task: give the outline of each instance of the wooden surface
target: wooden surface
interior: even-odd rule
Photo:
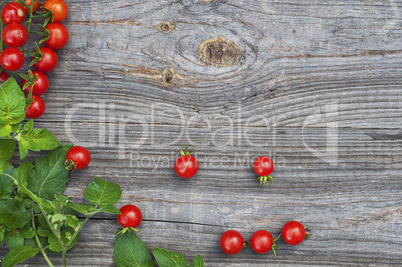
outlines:
[[[154,1],[126,0],[112,1],[68,1],[70,12],[65,24],[70,32],[70,43],[58,53],[60,62],[56,70],[50,74],[51,88],[44,98],[47,106],[46,114],[36,122],[36,126],[49,128],[62,142],[88,146],[93,156],[90,168],[72,173],[66,193],[77,201],[83,201],[82,192],[94,174],[118,183],[124,191],[120,206],[133,202],[142,209],[144,216],[139,235],[149,247],[157,246],[183,252],[188,258],[202,254],[208,266],[284,266],[305,265],[370,266],[402,265],[402,187],[401,183],[402,157],[402,0],[370,1],[310,1],[300,0],[278,1],[208,0]],[[312,238],[295,248],[280,241],[277,255],[258,255],[247,248],[235,256],[227,256],[219,249],[219,237],[227,229],[237,229],[248,240],[256,230],[265,229],[276,235],[288,220],[300,220],[313,232]],[[99,215],[86,226],[78,244],[67,258],[70,266],[113,266],[114,233],[118,225],[113,216]],[[177,177],[172,167],[176,152],[186,144],[193,146],[200,163],[200,170],[196,177],[186,181]],[[275,179],[267,188],[258,186],[250,159],[264,154],[272,156],[277,164],[273,175]],[[46,262],[39,255],[25,265],[42,267]]]

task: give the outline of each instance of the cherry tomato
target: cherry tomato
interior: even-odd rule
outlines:
[[[26,13],[25,9],[22,4],[18,3],[7,3],[3,8],[1,12],[1,18],[3,22],[7,25],[13,23],[20,23],[24,22],[26,14]]]
[[[45,102],[38,96],[33,96],[33,101],[30,106],[26,109],[26,117],[30,119],[36,119],[42,116],[45,111]]]
[[[78,169],[78,170],[86,168],[89,164],[91,159],[91,156],[89,152],[85,147],[79,146],[74,146],[67,152],[66,159],[66,165],[68,165],[67,169],[70,170],[74,169]]]
[[[1,71],[0,74],[0,81],[3,82],[4,82],[10,78],[10,76],[7,72],[3,71]]]
[[[176,159],[174,167],[176,172],[180,177],[185,178],[190,178],[194,176],[197,173],[199,166],[197,159],[193,156],[191,156],[191,152],[188,151],[188,146],[186,146],[186,151],[185,149],[184,153],[182,149],[180,153],[181,155],[180,157]]]
[[[56,23],[51,23],[46,26],[46,29],[50,31],[50,34],[49,39],[44,42],[45,45],[50,48],[55,49],[59,49],[65,46],[67,43],[69,39],[69,33],[67,29],[63,24],[55,22]]]
[[[58,57],[55,51],[47,47],[41,47],[40,49],[43,54],[43,56],[41,60],[37,62],[33,65],[36,70],[43,72],[49,72],[55,69],[57,65],[58,61]]]
[[[54,21],[52,22],[60,22],[64,20],[67,17],[68,13],[68,7],[66,3],[62,0],[48,0],[44,3],[43,7],[48,9],[53,12]]]
[[[226,254],[233,255],[237,254],[241,251],[244,246],[244,240],[242,236],[238,231],[233,230],[229,230],[222,234],[222,235],[220,239],[220,244],[221,248]]]
[[[259,180],[261,185],[268,185],[268,180],[273,180],[273,178],[269,175],[273,172],[274,168],[274,165],[273,160],[266,156],[259,156],[255,161],[253,167],[254,167],[254,171],[260,176],[258,179]]]
[[[33,87],[33,91],[32,94],[35,95],[41,96],[41,95],[45,94],[48,89],[49,85],[49,81],[46,75],[43,73],[39,71],[32,71],[33,76],[38,75],[38,76]],[[28,94],[32,86],[33,85],[30,85],[23,91]],[[21,81],[21,85],[22,87],[28,82],[24,79],[22,79]]]
[[[40,1],[34,0],[34,3],[32,8],[32,12],[35,12],[38,8],[40,4],[39,2]],[[32,1],[30,0],[25,0],[25,3],[29,6],[31,6]],[[25,7],[25,10],[28,15],[29,13],[30,12],[28,7]],[[14,0],[14,2],[16,2],[19,0]]]
[[[3,30],[2,35],[2,39],[7,46],[14,47],[20,47],[24,45],[27,42],[28,38],[28,31],[22,24],[14,23],[6,26]]]
[[[142,213],[140,209],[136,206],[131,204],[123,206],[120,210],[121,214],[117,215],[117,220],[120,225],[125,228],[127,227],[134,228],[140,225],[142,221]]]
[[[285,224],[282,229],[282,237],[285,242],[291,245],[295,245],[299,244],[305,239],[306,233],[305,227],[299,222],[295,221],[290,221]]]
[[[17,71],[23,66],[25,59],[23,54],[19,49],[11,47],[9,48],[4,49],[0,55],[0,63],[3,68],[9,71]]]
[[[253,250],[258,253],[262,254],[266,253],[271,250],[273,243],[273,239],[271,234],[267,231],[263,230],[259,230],[252,235],[250,242],[250,244]]]

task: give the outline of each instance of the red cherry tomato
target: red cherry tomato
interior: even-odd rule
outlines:
[[[3,82],[4,82],[10,78],[10,76],[7,72],[3,71],[1,71],[0,74],[0,81]]]
[[[7,25],[13,23],[20,23],[24,22],[26,16],[26,12],[24,6],[18,3],[7,3],[3,8],[1,12],[1,18],[3,22]]]
[[[62,0],[48,0],[44,3],[43,7],[48,9],[53,12],[54,21],[52,22],[60,22],[64,20],[67,17],[68,13],[68,7],[66,3]]]
[[[14,47],[20,47],[24,45],[27,42],[28,38],[28,31],[22,24],[14,23],[6,26],[3,30],[2,35],[2,39],[7,46]]]
[[[11,47],[9,48],[4,49],[0,55],[0,63],[3,68],[9,71],[17,71],[23,66],[25,59],[23,54],[19,49]]]
[[[238,254],[242,249],[244,245],[244,240],[241,234],[238,232],[234,230],[229,230],[222,234],[222,235],[220,239],[220,244],[221,248],[226,254],[233,255]]]
[[[44,44],[48,47],[52,49],[59,49],[65,46],[67,43],[69,39],[69,33],[67,29],[63,24],[59,23],[55,22],[57,23],[51,23],[46,26],[46,29],[50,31],[50,34],[49,39],[44,42]]]
[[[193,156],[191,156],[191,152],[188,151],[188,147],[187,145],[185,151],[181,150],[180,152],[181,156],[180,157],[176,159],[174,167],[176,172],[180,177],[185,178],[190,178],[194,176],[197,172],[199,167],[197,159]]]
[[[33,91],[32,94],[35,95],[41,96],[41,95],[45,94],[48,89],[49,85],[49,81],[47,77],[44,73],[37,71],[32,71],[33,76],[38,75],[38,76],[33,87]],[[32,86],[33,85],[30,85],[23,91],[28,94]],[[22,79],[21,81],[21,85],[22,87],[28,82],[24,79]],[[29,74],[27,73],[26,73],[27,75]]]
[[[274,165],[273,160],[266,156],[261,156],[257,158],[254,163],[254,171],[260,176],[267,176],[271,174],[272,173],[274,169]]]
[[[267,231],[263,230],[259,230],[252,235],[250,242],[250,244],[253,250],[258,253],[262,254],[266,253],[271,250],[273,243],[273,239],[271,234]]]
[[[290,221],[285,224],[282,229],[282,237],[285,242],[291,245],[296,245],[301,243],[305,238],[306,232],[305,228],[300,222],[294,221]]]
[[[36,70],[43,72],[49,72],[55,69],[57,65],[58,61],[58,57],[55,51],[47,47],[41,47],[40,49],[43,54],[43,56],[41,60],[37,62],[33,65]]]
[[[86,168],[89,164],[91,159],[91,156],[89,152],[85,147],[79,146],[74,146],[67,152],[66,159],[66,164],[70,166],[66,167],[69,169],[67,170],[76,169],[78,170]]]
[[[134,228],[140,225],[142,221],[143,216],[141,211],[137,206],[133,205],[124,205],[120,210],[121,214],[117,215],[117,220],[120,225],[125,228],[127,227]]]
[[[35,12],[38,8],[40,4],[39,1],[35,0],[34,0],[33,9],[32,7],[32,12]],[[31,6],[32,1],[30,0],[25,0],[25,3],[29,6]],[[28,15],[29,13],[30,12],[28,7],[25,7],[25,10]],[[14,0],[14,2],[16,2],[19,0]]]
[[[30,119],[36,119],[42,116],[45,111],[45,102],[38,96],[33,96],[33,101],[30,106],[26,109],[26,117]]]

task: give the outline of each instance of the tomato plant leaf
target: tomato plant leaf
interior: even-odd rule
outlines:
[[[24,205],[20,202],[14,199],[9,199],[5,200],[0,200],[0,224],[2,224],[12,229],[20,229],[24,227],[31,220],[31,216],[26,212],[26,209]]]
[[[85,214],[90,211],[93,210],[93,206],[87,205],[89,204],[82,203],[78,203],[68,202],[67,205],[67,207],[69,207],[76,211],[80,213]]]
[[[27,259],[33,257],[39,252],[39,248],[34,248],[31,246],[20,246],[20,247],[10,250],[4,258],[2,266],[5,267],[11,267],[26,260]]]
[[[11,178],[7,175],[11,175],[13,171],[13,167],[9,167],[5,172],[0,175],[0,199],[7,199],[11,198],[11,196],[13,189],[13,182]]]
[[[12,166],[12,165],[8,160],[0,159],[0,173],[3,173],[4,172]]]
[[[25,116],[25,105],[26,101],[23,92],[17,83],[14,78],[10,77],[7,81],[0,85],[0,103],[2,103],[0,106],[0,128],[11,124],[17,124],[24,120]]]
[[[93,216],[95,214],[102,212],[114,214],[121,214],[121,213],[117,208],[112,205],[108,205],[108,206],[103,207],[92,211],[90,212],[85,213],[84,215],[89,216]]]
[[[59,242],[56,236],[52,233],[48,236],[48,243],[50,244],[49,249],[55,252],[60,252],[62,251],[62,247],[61,247]],[[70,240],[75,232],[72,228],[67,228],[63,230],[62,229],[60,234],[61,236],[62,242],[63,242],[65,246]],[[77,235],[67,249],[71,249],[77,242],[79,238],[79,234],[77,234]]]
[[[45,156],[41,158],[37,158],[34,162],[34,168],[29,172],[27,180],[28,182],[28,189],[35,193],[40,197],[47,199],[53,199],[55,194],[60,193],[64,191],[66,187],[66,183],[68,182],[68,173],[65,169],[64,164],[68,150],[73,146],[70,144],[52,151]]]
[[[3,159],[9,161],[12,157],[15,151],[16,147],[16,142],[15,140],[7,139],[0,139],[0,159]]]
[[[183,254],[176,252],[160,248],[154,247],[152,251],[155,258],[157,262],[160,267],[186,267],[187,265],[187,260],[184,256]]]
[[[20,158],[22,161],[27,156],[28,150],[35,151],[48,150],[52,150],[62,145],[60,141],[48,130],[46,128],[42,129],[32,129],[33,125],[33,120],[31,120],[26,123],[22,132],[21,133],[19,142]]]
[[[201,255],[197,255],[193,260],[193,267],[205,267],[205,264],[203,259]]]
[[[50,229],[47,229],[45,228],[41,225],[39,225],[37,229],[37,234],[42,237],[47,237],[52,233]]]
[[[12,176],[17,180],[19,186],[27,186],[27,178],[29,173],[33,167],[33,166],[32,162],[23,162],[19,167],[15,168],[14,169]]]
[[[84,196],[89,203],[101,207],[112,205],[118,202],[121,196],[122,191],[121,190],[120,185],[100,178],[95,176],[93,181],[89,184],[85,192]]]
[[[21,231],[21,236],[27,239],[30,239],[34,237],[35,236],[35,232],[34,232],[32,227],[30,226],[25,226]]]
[[[11,250],[15,248],[17,248],[24,245],[24,237],[19,233],[21,232],[17,230],[13,230],[7,233],[6,242],[7,247]]]
[[[128,231],[122,235],[120,234],[116,236],[114,250],[114,258],[116,267],[153,267],[154,265],[152,257],[149,252],[145,243],[136,235],[130,231]]]

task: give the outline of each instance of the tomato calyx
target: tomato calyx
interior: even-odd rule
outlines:
[[[264,186],[262,185],[266,186],[268,185],[268,181],[273,181],[274,179],[269,175],[267,176],[261,176],[256,180],[260,182],[260,186]]]
[[[76,168],[76,164],[73,160],[69,159],[67,159],[64,164],[65,166],[66,164],[66,170],[69,171],[74,171]]]
[[[132,230],[132,231],[140,233],[138,232],[140,231],[132,227],[127,227],[125,228],[124,228],[116,234],[116,236],[118,235],[122,235],[126,233],[128,230]]]
[[[192,154],[193,150],[189,151],[189,149],[188,151],[189,147],[187,144],[184,152],[183,149],[181,149],[180,154],[182,156],[188,156]]]
[[[276,237],[273,241],[271,249],[276,257],[276,250],[280,248],[279,247],[276,243],[277,239],[278,241],[281,236],[281,234],[279,234],[278,237]]]
[[[312,236],[310,235],[312,235],[310,230],[306,227],[304,228],[305,230],[305,236],[304,240],[306,240]]]

